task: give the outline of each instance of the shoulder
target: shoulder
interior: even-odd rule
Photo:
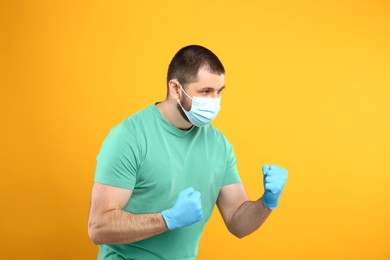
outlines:
[[[111,128],[106,139],[106,143],[109,140],[116,143],[126,143],[126,141],[133,142],[137,140],[137,136],[141,133],[140,129],[144,123],[143,123],[149,116],[152,113],[150,105],[149,107],[144,108],[124,119],[122,121]]]
[[[151,122],[156,119],[156,109],[153,104],[146,107],[138,111],[124,119],[118,124],[113,127],[111,131],[116,132],[119,134],[124,135],[130,136],[136,138],[141,136],[150,129]]]
[[[120,126],[125,129],[126,129],[130,132],[136,132],[137,129],[149,121],[153,118],[155,112],[153,108],[154,104],[149,106],[137,112],[126,118],[118,125],[116,126]]]

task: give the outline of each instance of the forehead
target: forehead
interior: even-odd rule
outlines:
[[[189,83],[189,87],[194,88],[210,87],[213,88],[220,88],[224,86],[225,85],[224,80],[224,74],[220,74],[220,75],[212,73],[204,69],[200,69],[197,75],[197,81],[190,84]]]

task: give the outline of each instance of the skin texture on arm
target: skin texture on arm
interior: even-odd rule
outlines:
[[[222,187],[218,197],[217,204],[219,210],[229,231],[237,237],[241,238],[257,230],[264,222],[273,210],[265,207],[261,198],[255,201],[249,201],[244,186],[240,183],[237,184],[233,184]]]
[[[123,210],[124,207],[132,196],[132,190],[123,189],[98,183],[94,183],[92,191],[88,225],[88,233],[93,243],[98,244],[121,244],[134,242],[159,234],[168,230],[167,226],[161,214],[162,213],[142,214],[133,214]]]

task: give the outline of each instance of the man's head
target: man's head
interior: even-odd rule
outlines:
[[[196,45],[191,45],[183,48],[176,53],[169,66],[167,78],[167,99],[175,102],[178,110],[182,117],[188,122],[197,125],[203,125],[210,121],[215,117],[219,110],[219,98],[224,87],[224,68],[221,62],[216,55],[204,47]],[[198,100],[193,108],[194,96]],[[199,99],[197,98],[210,98],[209,100]],[[205,103],[201,106],[199,102]],[[190,116],[192,120],[188,118]]]
[[[199,70],[205,70],[213,74],[220,75],[225,73],[224,67],[221,62],[215,54],[208,49],[204,47],[197,45],[190,45],[185,47],[184,47],[177,52],[171,61],[169,65],[167,77],[167,84],[168,88],[167,93],[167,97],[169,94],[169,84],[170,80],[175,79],[179,81],[183,86],[197,81],[198,75]]]

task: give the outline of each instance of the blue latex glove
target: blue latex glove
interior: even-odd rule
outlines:
[[[182,227],[190,225],[199,221],[203,218],[203,214],[201,202],[201,194],[197,191],[196,191],[191,187],[184,190],[180,193],[174,206],[170,209],[163,211],[162,215],[166,223],[169,230],[171,230]]]
[[[275,209],[278,205],[279,198],[287,180],[287,170],[275,165],[269,166],[265,164],[262,167],[264,177],[263,181],[264,185],[264,193],[262,197],[265,207],[272,209]]]

